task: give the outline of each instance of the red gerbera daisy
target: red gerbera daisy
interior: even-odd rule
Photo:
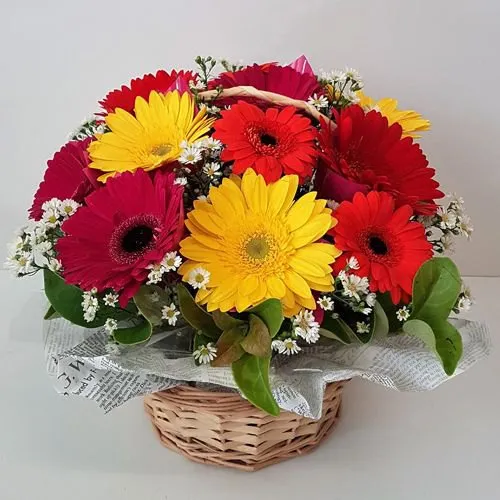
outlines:
[[[170,73],[160,69],[155,75],[151,74],[147,74],[140,78],[133,79],[130,83],[128,87],[124,85],[119,89],[109,92],[103,100],[98,103],[109,113],[114,112],[116,108],[121,108],[128,112],[133,113],[136,97],[141,96],[147,101],[152,90],[162,93],[176,89],[180,91],[184,91],[189,89],[189,81],[194,79],[194,74],[190,71],[184,71],[182,70],[178,72],[174,70]]]
[[[158,171],[153,178],[141,168],[134,173],[127,172],[109,179],[105,186],[97,190],[86,198],[86,206],[79,208],[77,212],[63,224],[62,229],[65,235],[57,241],[57,252],[63,266],[63,276],[68,283],[78,285],[86,291],[95,287],[99,292],[110,288],[120,293],[120,304],[123,308],[145,280],[149,272],[148,266],[159,263],[167,252],[174,250],[177,246],[183,231],[183,187],[174,184],[175,174]]]
[[[294,107],[287,107],[280,110],[275,108],[269,108],[265,111],[253,105],[241,101],[234,105],[228,110],[222,111],[222,118],[214,123],[215,132],[212,136],[226,145],[220,158],[224,161],[234,161],[233,170],[234,174],[242,174],[247,168],[251,168],[264,177],[267,183],[276,181],[281,177],[282,173],[299,175],[301,181],[311,176],[317,153],[314,142],[316,133],[309,119],[297,114]]]
[[[390,192],[396,200],[397,207],[408,203],[416,213],[428,215],[435,213],[437,207],[434,200],[445,196],[438,189],[439,183],[433,179],[436,170],[428,166],[428,161],[419,146],[410,137],[402,138],[402,127],[396,123],[390,126],[386,118],[376,111],[371,111],[366,114],[361,107],[356,105],[346,108],[335,115],[337,126],[333,131],[323,123],[320,135],[320,143],[324,153],[324,158],[329,168],[350,181],[366,185],[373,190]]]
[[[85,173],[89,162],[88,154],[86,150],[91,141],[89,138],[82,141],[71,141],[66,144],[55,154],[53,158],[47,162],[47,168],[45,172],[43,181],[40,184],[35,194],[32,206],[29,211],[30,217],[37,220],[41,219],[43,213],[42,208],[43,203],[53,198],[57,198],[62,200],[70,198],[80,203],[93,189],[92,183]]]
[[[232,72],[223,72],[215,79],[209,82],[209,88],[216,88],[220,86],[226,89],[238,86],[251,86],[257,89],[276,93],[299,100],[306,100],[315,93],[321,93],[321,88],[315,76],[308,71],[300,72],[294,67],[290,66],[282,66],[275,64],[260,65],[254,64],[238,71]],[[237,98],[226,98],[218,100],[221,105],[229,105],[235,103]],[[252,98],[248,98],[246,102],[251,102],[257,104],[262,107],[268,107],[269,103],[258,101]],[[306,69],[310,67],[307,62]]]
[[[421,264],[432,257],[432,245],[427,241],[423,225],[409,220],[412,215],[412,209],[408,204],[395,209],[395,199],[388,193],[371,191],[366,195],[356,192],[352,202],[343,201],[333,215],[339,222],[331,231],[338,249],[342,250],[344,254],[334,263],[334,271],[338,272],[345,267],[347,259],[353,256],[358,260],[360,268],[355,274],[368,277],[372,291],[390,292],[393,303],[408,302],[411,295],[413,279]]]

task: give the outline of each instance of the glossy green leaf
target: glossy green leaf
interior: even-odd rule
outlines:
[[[459,272],[455,264],[448,257],[436,257],[424,263],[418,271],[414,279],[413,288],[412,304],[413,308],[411,319],[420,319],[430,324],[431,321],[437,319],[446,320],[453,308],[459,295],[461,287],[461,280]]]
[[[234,380],[244,396],[254,405],[264,411],[274,416],[279,415],[280,410],[272,394],[269,382],[269,373],[270,357],[264,358],[259,357],[248,354],[244,354],[241,358],[232,364],[232,369]]]
[[[346,344],[350,344],[353,343],[357,344],[362,343],[358,337],[346,322],[340,318],[335,318],[328,314],[326,314],[322,323],[322,328],[331,332],[340,339],[340,341]]]
[[[332,332],[324,328],[320,328],[319,330],[319,334],[323,337],[341,342],[343,344],[348,344],[351,342],[347,342],[345,339],[338,336]]]
[[[381,305],[376,301],[373,310],[373,319],[372,328],[371,339],[377,339],[379,340],[384,338],[388,335],[389,331],[389,321],[387,316],[384,310]]]
[[[234,327],[234,328],[224,331],[217,341],[217,357],[210,364],[215,367],[230,366],[233,362],[238,360],[244,355],[244,351],[240,344],[245,335],[245,330],[239,327]]]
[[[210,314],[197,304],[192,296],[185,286],[180,283],[177,287],[177,291],[180,310],[184,318],[191,326],[197,330],[201,330],[206,335],[212,339],[217,339],[220,335],[222,331],[218,328]]]
[[[434,332],[430,326],[425,322],[421,320],[414,319],[405,322],[402,327],[404,333],[420,338],[431,351],[437,354],[436,347],[436,341]]]
[[[138,310],[153,326],[157,326],[163,324],[162,311],[163,307],[170,304],[171,300],[169,295],[165,290],[158,286],[154,285],[145,285],[140,287],[133,300]]]
[[[82,307],[83,291],[75,286],[66,284],[62,277],[47,269],[44,269],[44,283],[45,293],[51,305],[60,316],[77,325],[89,328],[103,326],[107,318],[113,318],[118,320],[130,318],[131,314],[124,310],[107,306],[101,304],[95,318],[91,323],[84,320],[84,312]]]
[[[254,314],[262,319],[267,326],[267,327],[272,338],[279,332],[283,319],[283,314],[281,301],[277,299],[269,299],[250,309],[248,312]]]
[[[244,321],[234,317],[227,313],[217,310],[212,313],[212,317],[215,323],[219,329],[223,331],[228,330],[232,328],[244,325],[245,323]]]
[[[50,305],[47,311],[44,316],[44,320],[49,320],[54,319],[61,316],[60,315],[57,311],[56,311],[52,305]]]
[[[114,331],[113,336],[116,342],[127,345],[133,345],[142,343],[146,341],[151,337],[152,333],[152,325],[147,321],[143,321],[137,325],[125,328],[120,328]]]
[[[271,355],[271,338],[270,333],[265,323],[260,317],[250,313],[249,320],[249,328],[248,333],[242,341],[241,346],[247,353],[262,357],[267,357]]]

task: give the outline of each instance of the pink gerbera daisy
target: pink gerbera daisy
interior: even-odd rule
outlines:
[[[47,162],[47,168],[45,172],[43,181],[40,184],[35,194],[32,206],[29,211],[30,217],[36,220],[41,219],[43,213],[42,208],[43,203],[53,198],[57,198],[62,200],[70,198],[80,203],[93,189],[92,183],[86,175],[86,171],[89,161],[88,154],[86,150],[91,141],[89,138],[82,141],[71,141],[66,144],[55,154],[53,158]]]
[[[77,285],[86,291],[95,288],[99,291],[113,289],[120,294],[120,305],[124,307],[145,281],[152,265],[159,263],[166,253],[175,249],[182,235],[183,227],[183,187],[174,184],[175,174],[158,171],[153,178],[141,168],[134,173],[127,172],[109,179],[105,186],[94,192],[86,198],[86,206],[81,208],[61,226],[65,236],[59,239],[57,246],[58,255],[63,265],[63,275],[67,283]]]

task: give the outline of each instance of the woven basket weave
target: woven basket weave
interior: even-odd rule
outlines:
[[[169,390],[145,396],[145,408],[164,445],[194,461],[235,468],[247,471],[254,471],[290,458],[307,453],[317,447],[332,429],[339,417],[342,390],[344,382],[328,384],[324,395],[322,417],[317,421],[284,411],[277,417],[272,417],[257,409],[235,392],[212,392],[188,386],[179,386]]]

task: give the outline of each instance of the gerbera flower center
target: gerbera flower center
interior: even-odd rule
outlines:
[[[245,248],[248,254],[251,258],[258,259],[262,259],[266,257],[269,251],[270,247],[268,242],[266,238],[262,236],[258,236],[250,239],[247,243]]]
[[[274,156],[279,158],[288,153],[288,152],[293,145],[289,139],[290,135],[287,127],[282,124],[277,124],[273,122],[265,123],[250,123],[246,129],[245,134],[248,141],[258,154],[265,156]]]
[[[388,248],[386,244],[382,239],[377,236],[372,236],[369,240],[369,246],[372,251],[377,255],[383,255],[387,254],[388,250]]]
[[[167,144],[160,144],[158,145],[153,147],[151,151],[152,155],[160,157],[164,156],[172,150],[172,146]]]
[[[263,133],[260,138],[262,144],[269,146],[276,146],[277,142],[277,139],[271,135],[266,133]]]
[[[129,264],[133,262],[143,255],[149,250],[154,247],[156,235],[160,226],[160,222],[155,216],[148,214],[142,214],[127,219],[117,226],[112,235],[109,246],[110,256],[117,262],[121,264]]]

